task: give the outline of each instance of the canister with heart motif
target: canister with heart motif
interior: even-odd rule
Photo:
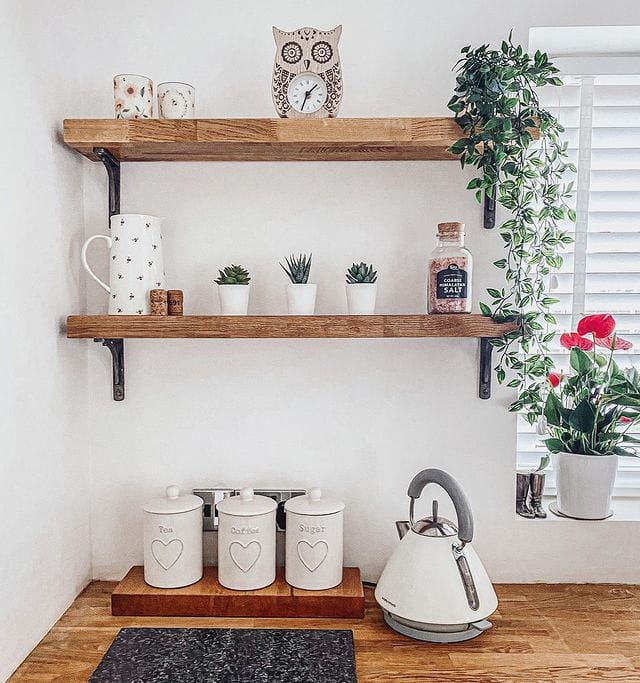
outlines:
[[[266,587],[275,581],[276,569],[276,502],[267,496],[255,495],[252,488],[242,488],[239,495],[227,497],[217,504],[218,518],[218,580],[222,586],[235,590],[254,590]]]
[[[144,507],[144,579],[149,585],[160,588],[178,588],[192,584],[200,580],[203,574],[203,517],[202,513],[203,499],[194,495],[180,495],[179,487],[172,485],[167,487],[165,496],[149,501]]]
[[[305,495],[292,498],[285,503],[286,519],[286,539],[285,574],[287,583],[297,588],[309,590],[323,590],[335,587],[342,582],[343,570],[343,518],[344,502],[323,496],[320,488],[310,488]]]

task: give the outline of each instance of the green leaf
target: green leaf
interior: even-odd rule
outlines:
[[[543,441],[550,452],[555,453],[564,452],[566,449],[565,445],[560,439],[554,438],[550,438]]]
[[[617,455],[629,457],[638,457],[638,455],[636,451],[627,449],[617,446],[617,447],[613,448],[613,453]]]
[[[590,356],[589,356],[581,349],[577,347],[572,347],[570,354],[570,365],[580,375],[587,373],[593,366],[593,362]]]
[[[563,407],[561,402],[557,395],[552,391],[550,391],[547,397],[544,408],[544,416],[549,424],[555,426],[559,427],[563,425],[562,414],[562,409]]]
[[[582,433],[589,433],[593,431],[595,420],[595,414],[592,404],[586,399],[579,402],[575,409],[569,412],[567,421],[572,428]]]

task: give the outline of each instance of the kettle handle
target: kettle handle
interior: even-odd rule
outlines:
[[[411,517],[413,517],[413,508],[415,500],[420,497],[425,487],[431,483],[437,484],[445,490],[453,502],[458,520],[458,537],[465,543],[471,542],[473,537],[473,518],[471,508],[468,500],[460,485],[451,475],[437,468],[429,468],[420,472],[414,477],[409,485],[407,493],[411,499],[410,508]]]

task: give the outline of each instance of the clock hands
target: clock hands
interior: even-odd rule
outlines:
[[[304,107],[308,98],[309,98],[314,89],[318,87],[318,86],[317,82],[311,89],[305,92],[305,96],[301,107],[301,111],[304,111]]]

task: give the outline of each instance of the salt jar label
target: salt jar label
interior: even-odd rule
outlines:
[[[459,268],[454,262],[445,269],[438,271],[436,278],[437,286],[437,299],[467,299],[467,272],[463,269]]]

